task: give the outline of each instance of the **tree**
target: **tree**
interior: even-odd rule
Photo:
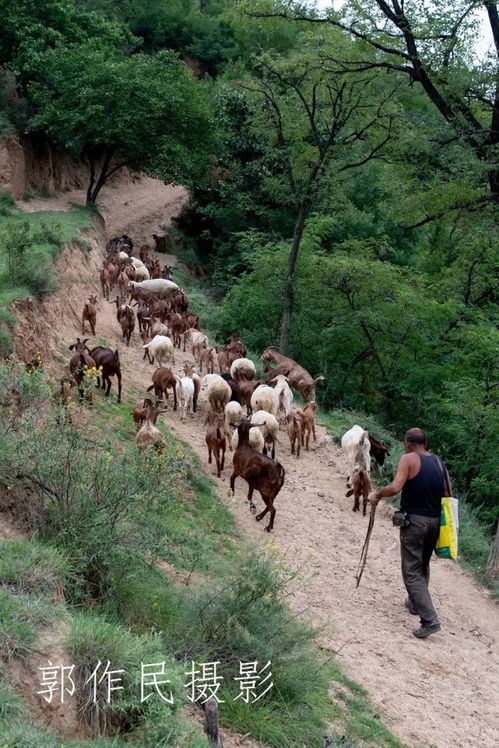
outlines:
[[[451,129],[450,142],[457,139],[466,144],[481,164],[488,183],[488,191],[473,200],[475,206],[488,201],[499,202],[499,170],[497,166],[497,153],[499,145],[499,16],[496,0],[456,0],[451,3],[430,3],[423,7],[418,0],[351,0],[339,12],[331,11],[325,17],[303,12],[302,6],[297,5],[289,10],[258,11],[251,14],[266,17],[280,17],[317,24],[329,24],[346,32],[359,42],[355,55],[347,59],[334,55],[334,59],[352,73],[363,75],[374,69],[384,69],[406,77],[412,84],[417,83]],[[473,46],[473,35],[477,28],[476,10],[485,9],[494,43],[494,51],[486,64],[478,68],[473,66],[470,50]]]
[[[72,0],[45,0],[41,3],[22,0],[0,0],[0,16],[2,20],[2,33],[0,37],[0,64],[8,67],[15,73],[17,81],[23,92],[30,78],[32,67],[40,54],[57,45],[70,44],[75,45],[87,43],[93,39],[98,38],[101,46],[107,46],[117,49],[123,48],[127,45],[132,46],[135,41],[125,26],[113,20],[106,20],[102,13],[90,11],[80,7]]]
[[[293,306],[293,280],[306,221],[321,185],[327,179],[332,163],[336,174],[362,166],[379,155],[390,138],[394,119],[394,112],[389,103],[396,88],[378,88],[376,76],[367,75],[362,79],[332,67],[328,60],[328,50],[342,43],[340,39],[303,38],[299,51],[285,57],[261,55],[255,63],[253,78],[242,86],[259,96],[264,107],[259,123],[262,136],[275,153],[276,165],[272,181],[284,204],[292,206],[295,213],[295,224],[287,266],[279,346],[282,352],[286,352]]]
[[[208,170],[211,124],[208,100],[202,83],[194,79],[186,66],[172,52],[162,52],[153,57],[140,53],[126,57],[98,44],[88,44],[72,47],[58,45],[40,55],[34,72],[36,79],[28,86],[28,94],[37,111],[31,120],[31,130],[42,130],[59,146],[87,160],[89,166],[88,203],[95,203],[100,190],[112,174],[124,166],[144,171],[162,179],[187,183],[201,178]]]

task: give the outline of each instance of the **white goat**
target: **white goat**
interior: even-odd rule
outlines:
[[[266,385],[259,385],[252,394],[250,402],[252,411],[255,412],[260,410],[264,410],[273,415],[277,416],[279,401],[274,389]]]
[[[174,354],[174,348],[173,343],[169,337],[162,335],[155,335],[153,339],[148,343],[142,346],[143,348],[147,349],[154,362],[155,358],[158,366],[161,367],[164,361],[173,365],[175,363]]]
[[[208,374],[203,377],[201,384],[204,390],[207,386],[207,398],[213,412],[220,414],[224,412],[225,405],[230,401],[232,392],[228,383],[218,374]]]
[[[249,443],[252,448],[261,453],[262,453],[265,445],[263,435],[259,427],[256,426],[249,429]],[[230,441],[232,450],[237,449],[238,443],[238,430],[236,429],[232,436],[231,443]]]
[[[224,430],[227,437],[230,440],[231,436],[230,428],[237,426],[238,423],[243,420],[244,416],[243,410],[240,404],[234,401],[229,401],[225,407]],[[231,449],[232,449],[231,441],[228,441]]]
[[[177,399],[181,408],[181,421],[185,421],[186,413],[189,412],[193,417],[193,405],[195,390],[195,386],[192,378],[188,376],[177,377],[177,383],[176,387],[177,395]]]
[[[246,358],[238,358],[233,361],[230,368],[230,374],[232,378],[237,382],[240,378],[242,374],[244,376],[249,380],[256,378],[256,370],[254,365],[252,361]]]
[[[293,403],[293,394],[288,382],[288,378],[284,375],[278,375],[269,381],[271,383],[275,382],[274,391],[278,398],[278,414],[279,425],[282,426],[287,420],[289,415],[290,415]]]
[[[142,281],[146,281],[150,279],[150,274],[147,268],[143,265],[141,267],[135,268],[135,280],[140,282]]]
[[[263,435],[265,444],[272,444],[272,459],[275,459],[275,443],[279,441],[278,437],[279,429],[279,425],[277,420],[271,413],[261,410],[251,415],[251,423],[259,427]]]
[[[156,294],[160,299],[171,300],[176,292],[179,288],[177,284],[172,281],[160,278],[158,279],[152,279],[139,282],[134,281],[130,281],[128,285],[128,290],[133,292],[138,289],[142,289]]]
[[[343,435],[341,441],[341,445],[346,455],[348,467],[347,485],[350,486],[351,479],[356,469],[365,469],[369,475],[371,467],[370,444],[368,432],[357,425],[355,425]]]

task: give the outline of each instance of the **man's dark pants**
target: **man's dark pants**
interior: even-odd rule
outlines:
[[[429,563],[439,535],[440,518],[429,517],[420,515],[409,514],[408,518],[410,523],[408,527],[402,527],[400,531],[402,571],[403,579],[412,605],[420,617],[422,625],[427,626],[439,623],[428,589],[429,577]]]

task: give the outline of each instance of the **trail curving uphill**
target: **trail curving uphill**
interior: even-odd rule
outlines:
[[[432,560],[432,595],[442,623],[442,631],[421,642],[410,634],[419,621],[406,611],[400,570],[398,533],[391,525],[391,508],[381,503],[377,512],[366,569],[360,587],[356,590],[354,576],[367,527],[367,519],[352,513],[352,500],[345,497],[345,463],[341,452],[322,428],[317,428],[317,442],[297,460],[291,456],[287,436],[282,431],[276,457],[286,468],[286,482],[276,501],[276,524],[271,538],[292,565],[300,567],[307,581],[288,600],[294,611],[309,617],[316,626],[325,626],[317,644],[334,653],[349,676],[364,685],[385,724],[409,747],[435,746],[439,748],[492,748],[499,745],[499,612],[484,588],[452,561]],[[103,190],[101,209],[105,219],[107,237],[126,232],[140,245],[177,213],[186,192],[147,178],[136,181],[119,180]],[[245,483],[241,478],[236,481],[236,501],[231,501],[228,493],[232,454],[227,452],[224,476],[217,480],[215,466],[208,466],[202,412],[181,424],[180,413],[169,410],[163,418],[175,435],[189,443],[199,456],[204,470],[217,484],[221,499],[231,507],[239,530],[256,545],[265,545],[270,539],[248,510]],[[142,360],[143,351],[136,331],[129,349],[121,341],[113,305],[100,301],[97,322],[97,335],[117,344],[123,364],[125,399],[130,395],[130,385],[147,388],[154,368]],[[73,314],[58,328],[58,339],[71,340],[80,332]],[[82,298],[97,289],[102,300],[96,273],[80,291]],[[30,202],[29,209],[47,209],[50,203],[60,210],[60,200]],[[193,357],[176,351],[176,370]],[[64,200],[75,200],[74,192],[66,194]],[[130,440],[135,434],[130,420]],[[257,494],[257,509],[263,505]]]

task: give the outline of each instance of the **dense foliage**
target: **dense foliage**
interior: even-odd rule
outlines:
[[[256,21],[267,26],[267,48],[231,66],[217,90],[221,143],[219,175],[209,190],[199,188],[179,225],[190,237],[220,296],[218,331],[225,334],[237,327],[255,350],[283,342],[282,326],[292,254],[296,244],[298,203],[294,172],[304,184],[327,137],[321,112],[321,87],[336,91],[334,144],[307,199],[306,213],[292,285],[292,309],[287,352],[314,373],[328,378],[319,395],[323,404],[370,411],[400,434],[416,422],[428,431],[432,448],[444,452],[459,491],[466,493],[492,528],[498,514],[498,471],[494,437],[499,425],[499,381],[497,197],[494,184],[496,123],[499,105],[495,84],[497,55],[480,64],[470,51],[470,37],[477,25],[471,9],[460,21],[457,8],[421,17],[411,5],[406,7],[424,71],[408,76],[409,61],[396,25],[384,35],[382,23],[361,4],[345,5],[342,14],[330,14],[328,23],[308,23],[295,18],[314,17],[297,6],[262,3],[240,19],[252,30]],[[294,50],[273,48],[271,32],[279,18],[283,28],[300,28],[297,45],[302,67],[294,64]],[[391,39],[398,54],[385,51]]]
[[[473,42],[480,30],[478,8],[497,41],[499,25],[496,3],[459,1],[451,5],[387,2],[351,2],[323,15],[293,2],[204,0],[200,3],[138,0],[53,0],[43,4],[0,1],[5,30],[0,47],[4,109],[0,127],[35,130],[88,159],[91,169],[90,200],[115,166],[124,163],[191,185],[192,200],[178,223],[204,267],[220,303],[216,321],[219,334],[239,328],[255,351],[279,342],[315,375],[323,373],[327,380],[318,393],[323,405],[364,409],[401,433],[416,422],[428,430],[433,448],[443,451],[461,492],[465,492],[491,527],[498,516],[497,461],[491,445],[499,423],[497,169],[499,105],[497,48],[479,60]],[[189,74],[180,58],[186,59],[196,75]]]

